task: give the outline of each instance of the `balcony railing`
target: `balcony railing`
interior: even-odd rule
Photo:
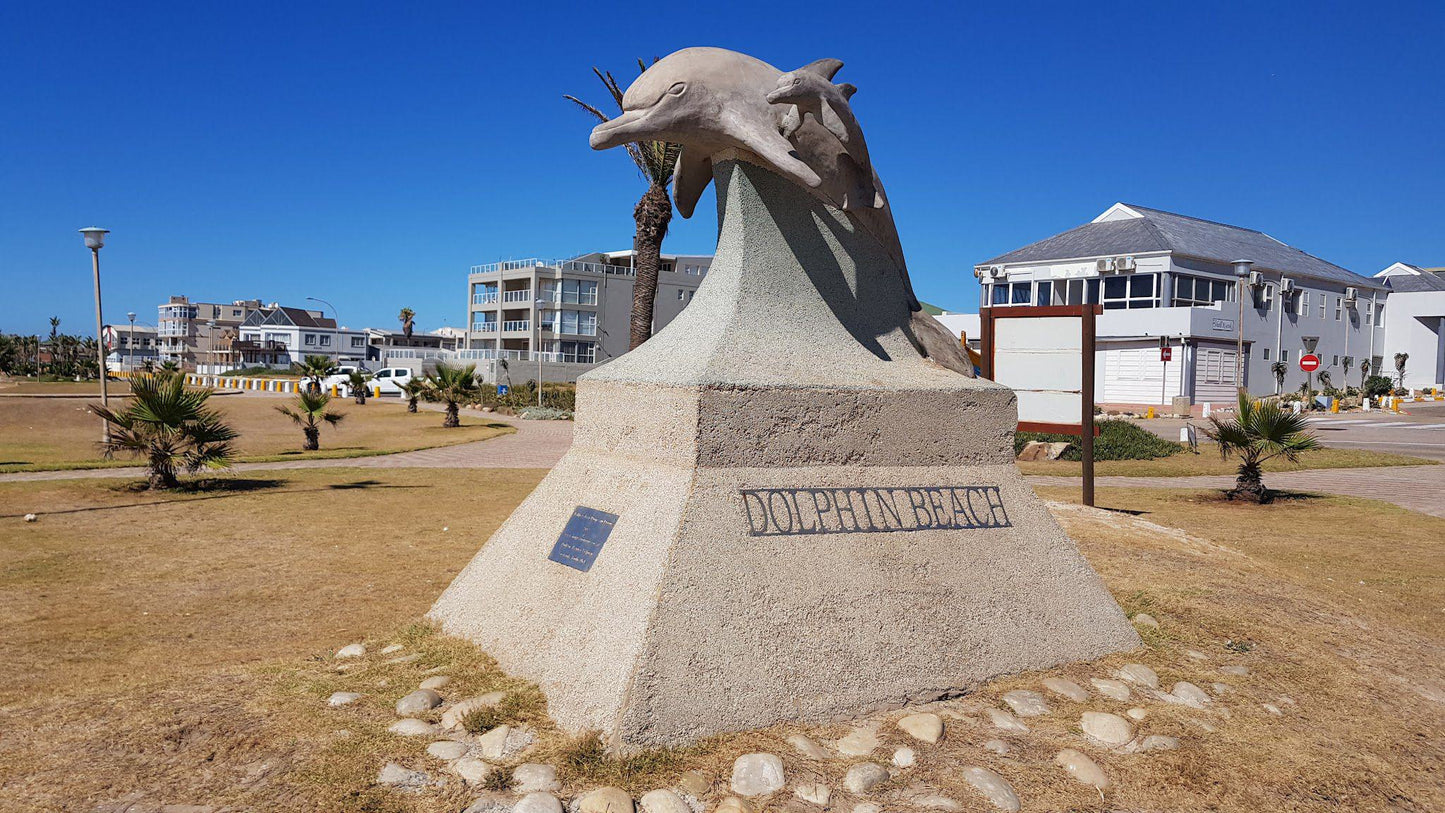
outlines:
[[[498,295],[495,291],[488,293],[478,293],[473,295],[472,302],[474,304],[490,304],[498,301]]]
[[[485,321],[481,322],[473,323],[472,328],[473,332],[489,333],[497,331],[497,323],[494,321]]]
[[[502,330],[506,332],[529,331],[531,323],[530,320],[512,320],[502,322]]]
[[[511,270],[534,269],[552,269],[582,273],[631,276],[636,272],[629,266],[571,260],[545,260],[533,258],[518,260],[512,260],[471,266],[471,274],[488,274]]]
[[[532,301],[532,293],[531,289],[522,289],[520,290],[511,290],[502,292],[502,300],[504,303],[527,302]]]

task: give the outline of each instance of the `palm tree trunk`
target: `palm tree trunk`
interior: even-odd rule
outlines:
[[[665,188],[658,185],[651,185],[641,198],[634,211],[636,229],[634,244],[636,276],[634,282],[634,293],[630,329],[630,349],[636,349],[651,336],[656,292],[661,261],[660,256],[661,248],[672,214],[672,205]]]
[[[418,410],[418,401],[417,397],[410,397],[408,400],[408,413],[416,413]]]
[[[444,428],[454,428],[459,426],[459,408],[457,402],[448,402],[446,408],[445,416],[443,424]]]
[[[1270,501],[1269,491],[1264,486],[1262,480],[1262,469],[1258,463],[1245,463],[1240,466],[1235,486],[1227,495],[1229,499],[1262,504]]]
[[[303,450],[308,451],[315,451],[319,449],[319,427],[307,426],[303,428],[305,437],[305,441],[303,445]]]

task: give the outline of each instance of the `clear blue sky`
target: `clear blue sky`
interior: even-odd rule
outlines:
[[[632,79],[636,60],[699,44],[745,50],[786,70],[827,55],[847,62],[840,78],[860,86],[855,103],[889,194],[921,297],[957,311],[975,309],[971,264],[1087,221],[1117,199],[1252,227],[1363,274],[1372,274],[1395,260],[1445,266],[1445,3],[1421,3],[1077,4],[1051,6],[878,3],[676,5],[635,12],[637,5],[490,3],[254,3],[6,4],[0,37],[0,331],[44,332],[53,313],[68,331],[93,332],[89,262],[75,229],[94,224],[115,230],[103,254],[108,322],[133,309],[147,323],[170,293],[207,301],[255,297],[302,305],[307,295],[332,300],[346,324],[393,327],[400,306],[414,307],[425,330],[464,321],[465,273],[473,262],[629,247],[640,182],[621,152],[593,153],[585,142],[591,122],[560,94],[605,99],[589,68],[597,64]],[[711,252],[716,228],[710,197],[691,221],[676,220],[665,251]]]

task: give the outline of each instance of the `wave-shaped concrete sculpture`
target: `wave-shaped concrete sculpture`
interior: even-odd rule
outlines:
[[[541,684],[554,719],[566,730],[599,730],[614,747],[671,745],[788,720],[829,720],[956,694],[992,676],[1136,647],[1137,637],[1113,599],[1023,479],[1013,462],[1014,395],[1004,387],[953,371],[918,352],[907,285],[886,207],[842,208],[856,177],[839,182],[818,151],[778,145],[740,143],[736,122],[709,124],[703,142],[679,138],[718,189],[719,241],[711,270],[688,309],[646,344],[580,378],[575,441],[568,453],[480,551],[431,609],[444,630],[482,644],[506,670]],[[706,60],[665,58],[628,90],[628,113],[593,143],[660,133],[650,121],[705,121],[704,113],[658,97],[710,99],[704,107],[717,122],[773,112],[766,98],[784,74],[754,59],[715,49],[687,49]],[[833,160],[859,161],[812,108],[796,130],[834,143]],[[679,178],[679,196],[695,194],[699,180]]]

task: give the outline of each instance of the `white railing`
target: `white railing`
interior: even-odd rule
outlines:
[[[546,351],[535,354],[528,350],[490,349],[446,350],[432,348],[424,349],[395,348],[386,350],[383,355],[385,359],[408,359],[437,360],[447,362],[468,362],[504,359],[511,361],[537,361],[539,355],[542,361],[554,363],[571,363],[592,364],[595,360],[582,357],[575,353],[569,354]]]
[[[473,295],[472,304],[488,304],[497,302],[498,298],[498,294],[494,291],[489,293],[479,293]]]
[[[624,275],[635,275],[635,270],[629,266],[574,260],[544,260],[536,258],[520,259],[471,266],[471,274],[489,274],[503,271],[539,268],[550,268],[559,270],[593,274]]]
[[[531,289],[503,291],[502,300],[505,303],[520,302],[528,302],[532,301],[532,294]]]
[[[502,329],[504,332],[523,331],[530,330],[531,320],[511,320],[502,322]]]
[[[475,332],[487,333],[496,332],[497,328],[497,322],[493,321],[486,321],[473,324],[472,331]]]

